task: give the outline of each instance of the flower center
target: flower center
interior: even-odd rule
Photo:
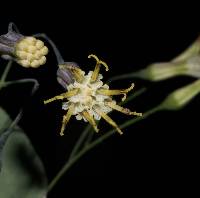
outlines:
[[[93,99],[92,95],[93,96],[95,91],[90,88],[88,84],[87,86],[83,87],[80,91],[80,103],[82,103],[84,105],[89,106],[91,107]]]
[[[111,97],[107,96],[99,95],[96,91],[104,86],[102,81],[101,80],[101,75],[99,75],[98,80],[97,78],[96,82],[91,82],[91,79],[93,72],[90,72],[86,75],[84,75],[84,78],[82,82],[76,82],[68,86],[68,91],[70,91],[74,89],[78,89],[79,90],[77,94],[68,98],[69,103],[72,104],[72,103],[75,104],[76,113],[79,113],[83,111],[84,110],[89,110],[93,111],[93,107],[96,105],[104,106],[104,100]],[[110,109],[109,110],[111,109],[107,107],[106,109]]]

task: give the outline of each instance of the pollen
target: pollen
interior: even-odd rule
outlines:
[[[37,68],[40,66],[45,64],[46,62],[46,57],[45,57],[48,53],[48,49],[41,40],[39,40],[33,37],[26,37],[22,39],[16,44],[15,49],[16,60],[18,64],[22,65],[22,66],[27,68],[31,67],[33,68]]]
[[[119,90],[113,90],[108,88],[110,87],[102,82],[103,76],[99,72],[101,66],[104,66],[107,72],[109,70],[108,65],[104,62],[98,59],[98,57],[94,55],[91,55],[87,58],[94,58],[96,62],[95,69],[87,74],[78,67],[75,67],[63,64],[58,66],[70,70],[74,78],[74,82],[68,85],[66,92],[52,98],[44,101],[44,105],[45,104],[52,102],[56,100],[63,100],[62,107],[63,110],[67,111],[66,115],[63,116],[62,126],[61,128],[60,135],[64,135],[64,132],[66,125],[70,120],[71,116],[75,116],[77,120],[83,120],[90,123],[93,127],[96,132],[100,131],[97,126],[96,121],[102,118],[108,123],[114,127],[119,134],[123,134],[123,133],[116,123],[107,114],[113,110],[116,110],[127,115],[136,116],[142,116],[142,113],[133,112],[126,108],[119,106],[115,100],[113,100],[113,95],[123,95],[122,101],[124,101],[128,92],[132,90],[135,84],[131,84],[130,88]]]

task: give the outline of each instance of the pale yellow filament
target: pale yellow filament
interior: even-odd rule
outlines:
[[[84,117],[93,127],[96,132],[100,131],[99,130],[97,127],[96,123],[94,119],[89,113],[90,112],[84,111],[82,113]]]
[[[74,105],[73,104],[71,105],[70,106],[66,115],[63,116],[62,125],[61,129],[60,134],[62,137],[64,135],[64,131],[66,126],[70,119],[74,111]]]
[[[123,94],[124,95],[122,99],[123,102],[126,98],[127,97],[127,93],[131,91],[134,87],[134,86],[133,82],[130,87],[126,89],[120,90],[112,90],[104,89],[100,89],[96,92],[99,94],[110,96],[115,95],[119,95]]]
[[[97,107],[94,108],[94,109],[96,112],[97,113],[106,121],[115,128],[120,135],[124,134],[123,133],[116,123],[105,113],[102,111]]]

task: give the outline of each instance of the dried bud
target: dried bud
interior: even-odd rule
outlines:
[[[161,109],[170,110],[177,110],[184,107],[186,105],[198,94],[200,93],[200,80],[196,80],[196,81],[190,84],[176,90],[167,96],[167,97],[161,105]]]
[[[48,49],[41,40],[39,40],[33,37],[27,37],[15,31],[11,28],[9,28],[9,30],[7,34],[3,35],[0,36],[0,54],[2,58],[9,60],[13,60],[15,61],[19,64],[24,67],[29,67],[36,68],[46,63],[46,59],[45,55],[47,55],[48,51]]]

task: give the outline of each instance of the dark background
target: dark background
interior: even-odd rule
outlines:
[[[72,3],[65,3],[43,4],[34,2],[26,2],[15,6],[5,6],[0,18],[0,34],[6,33],[9,21],[15,22],[22,33],[28,35],[41,32],[45,32],[57,45],[65,60],[78,62],[82,69],[88,71],[92,69],[92,62],[86,58],[89,54],[93,53],[105,60],[110,67],[109,73],[102,71],[105,79],[120,74],[135,71],[153,62],[168,61],[177,55],[196,39],[200,32],[198,13],[195,9],[195,5],[185,5],[184,10],[182,5],[150,4],[145,3],[141,5],[124,3],[115,3],[111,5],[98,2],[89,4],[76,2]],[[116,134],[82,158],[62,179],[48,197],[76,197],[80,192],[84,196],[92,197],[98,195],[105,196],[109,194],[115,196],[121,193],[125,197],[140,195],[162,195],[174,193],[178,194],[190,192],[191,188],[196,189],[195,179],[198,155],[199,109],[199,97],[197,97],[185,108],[177,112],[160,112],[137,124],[124,130],[123,137]],[[74,144],[84,127],[85,123],[72,119],[68,125],[64,137],[59,137],[59,132],[63,113],[60,102],[43,106],[43,100],[63,92],[62,88],[56,81],[57,62],[49,45],[50,51],[47,64],[37,69],[26,69],[14,64],[9,74],[9,79],[36,78],[40,84],[40,90],[29,100],[29,94],[30,86],[13,86],[1,92],[1,104],[14,118],[20,107],[26,101],[30,100],[22,120],[20,121],[20,125],[29,136],[34,146],[44,163],[49,180],[53,178],[65,162]],[[125,88],[132,82],[136,83],[135,91],[145,86],[149,88],[145,94],[125,106],[135,109],[139,112],[144,112],[158,104],[173,90],[194,81],[191,77],[181,77],[157,83],[153,83],[133,79],[116,82],[112,84],[112,88]],[[115,111],[111,117],[119,124],[130,118]],[[100,126],[102,134],[112,127],[101,122]],[[1,66],[0,70],[2,73],[6,61],[0,60]]]

